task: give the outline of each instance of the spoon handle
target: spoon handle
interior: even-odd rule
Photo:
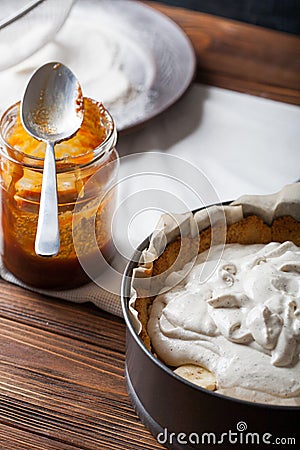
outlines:
[[[48,141],[45,153],[43,176],[38,221],[35,243],[35,251],[37,255],[44,256],[53,256],[58,255],[60,244],[58,217],[58,206],[57,189],[56,168],[54,148],[54,143]]]

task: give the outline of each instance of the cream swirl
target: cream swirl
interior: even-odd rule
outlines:
[[[258,401],[266,401],[272,403],[300,404],[300,252],[300,248],[289,242],[281,244],[275,242],[265,245],[248,245],[230,244],[226,245],[216,270],[205,284],[199,282],[204,265],[211,264],[206,260],[207,253],[200,254],[185,280],[167,292],[156,297],[151,309],[148,325],[148,331],[155,351],[166,364],[173,366],[190,363],[200,364],[212,371],[217,379],[219,392]],[[219,258],[220,250],[216,248],[212,255],[213,260]]]

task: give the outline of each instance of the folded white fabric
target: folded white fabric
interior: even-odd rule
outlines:
[[[131,257],[134,248],[153,230],[158,219],[157,212],[161,211],[180,212],[181,206],[172,200],[181,199],[187,210],[195,209],[203,205],[217,202],[215,198],[211,198],[210,191],[204,182],[207,175],[220,201],[232,200],[243,194],[267,194],[279,190],[282,186],[299,178],[299,140],[298,136],[299,110],[293,106],[209,87],[193,85],[182,101],[141,130],[119,139],[118,148],[121,158],[119,191],[121,204],[125,206],[119,210],[117,231],[119,240],[128,249],[124,252],[127,260]],[[111,281],[113,288],[105,290],[92,282],[78,289],[61,291],[37,291],[50,296],[80,303],[90,301],[107,312],[122,316],[119,293],[120,276],[124,267],[118,271],[118,278]],[[205,96],[205,118],[190,129],[182,118],[194,116]],[[0,276],[8,281],[28,288],[6,270],[0,260]],[[153,216],[148,215],[135,222],[131,220],[137,211],[143,211],[146,207]],[[160,173],[161,177],[153,176],[157,184],[151,179],[147,185],[149,167],[153,172]],[[192,196],[182,188],[186,185],[193,187],[197,195]],[[226,130],[228,142],[222,138],[215,139],[216,133],[222,135]],[[171,191],[172,201],[163,197],[162,192]],[[126,203],[126,198],[134,200],[134,211],[130,210],[131,204]],[[237,127],[243,135],[239,140],[236,134]],[[191,164],[195,170],[191,175]],[[132,236],[128,242],[128,233]],[[157,211],[152,210],[155,204]],[[241,109],[245,113],[240,116]],[[177,183],[173,182],[176,177]]]
[[[107,290],[92,281],[78,288],[66,290],[47,290],[37,289],[27,286],[10,273],[5,267],[0,257],[0,276],[7,281],[42,294],[66,300],[72,301],[76,303],[92,302],[98,307],[117,316],[122,317],[122,311],[120,297],[116,292],[118,291],[120,286],[123,268],[119,272],[115,271],[109,283],[105,286],[112,289]],[[299,209],[300,199],[299,195],[300,187],[300,182],[294,184],[285,186],[280,192],[272,195],[252,196],[243,196],[236,200],[232,205],[241,205],[247,214],[248,203],[252,206],[252,210],[260,212],[260,215],[264,214],[266,223],[271,222],[272,217],[276,217],[278,211],[280,211],[283,207],[285,212],[289,206],[288,199],[293,208],[292,215],[297,220],[299,220],[300,208]],[[162,216],[163,223],[166,223],[167,217]],[[154,229],[160,229],[159,224]]]
[[[268,194],[299,178],[300,155],[299,150],[299,126],[300,110],[295,106],[217,88],[193,84],[181,101],[152,121],[147,126],[128,135],[120,136],[117,148],[121,157],[119,191],[122,208],[118,209],[116,232],[126,260],[130,259],[134,249],[153,230],[161,212],[181,213],[183,207],[188,210],[219,201],[232,200],[243,194]],[[72,19],[52,43],[20,65],[0,73],[0,110],[21,99],[25,84],[34,69],[47,60],[59,60],[70,66],[80,79],[85,94],[107,102],[112,94],[121,94],[116,88],[116,75],[119,87],[125,89],[121,72],[107,75],[110,53],[104,41],[85,31],[81,20],[80,29],[86,39],[79,53],[77,44],[82,36],[72,25]],[[90,302],[110,313],[123,316],[118,293],[123,266],[110,281],[112,289],[105,289],[93,282],[73,290],[37,290],[43,294],[79,303]],[[0,276],[9,282],[34,290],[26,286],[5,269],[0,257]],[[139,215],[138,211],[147,211],[147,216]]]

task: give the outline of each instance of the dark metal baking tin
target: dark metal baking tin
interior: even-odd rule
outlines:
[[[259,448],[265,447],[269,448],[272,443],[276,444],[276,448],[282,448],[276,439],[283,438],[282,442],[288,443],[283,439],[293,439],[299,444],[300,407],[269,405],[239,400],[206,390],[191,383],[176,375],[164,364],[155,357],[146,347],[136,332],[130,317],[128,305],[130,297],[132,274],[141,253],[149,244],[151,238],[147,238],[138,248],[126,269],[123,278],[121,299],[124,318],[126,323],[126,353],[125,374],[128,393],[140,419],[158,441],[167,448],[177,450],[184,450],[206,448]]]

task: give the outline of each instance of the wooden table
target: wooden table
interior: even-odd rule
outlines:
[[[294,104],[300,105],[300,37],[247,24],[179,8],[173,8],[153,2],[145,2],[173,19],[188,35],[194,47],[197,59],[196,81],[207,84],[272,99]]]
[[[0,280],[0,450],[70,450],[74,449],[91,450],[141,450],[162,448],[142,425],[135,413],[127,396],[124,380],[125,326],[121,319],[105,313],[90,304],[78,305],[45,297],[20,288]],[[189,35],[194,45],[197,57],[197,81],[300,105],[299,81],[300,38],[177,8],[172,8],[153,3],[156,8],[173,18]]]

